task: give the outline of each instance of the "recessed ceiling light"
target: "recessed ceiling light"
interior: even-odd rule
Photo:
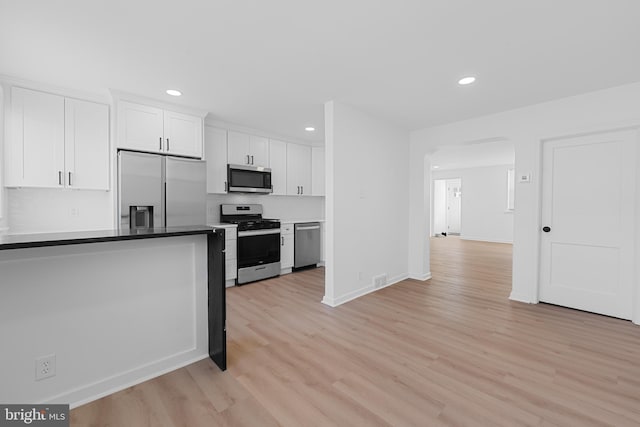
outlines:
[[[433,169],[438,169],[441,167],[437,165],[435,165],[434,164]]]
[[[173,89],[170,89],[166,90],[166,92],[168,95],[175,96],[181,96],[182,94],[182,92],[178,90]]]
[[[471,84],[475,82],[476,78],[472,76],[462,77],[458,82],[458,84],[463,85],[467,85]]]
[[[305,131],[310,132],[314,132],[315,130],[315,128],[313,127],[305,127]]]

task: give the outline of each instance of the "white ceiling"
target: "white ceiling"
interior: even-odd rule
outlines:
[[[410,130],[436,125],[640,80],[640,2],[636,0],[585,1],[581,0],[483,0],[430,1],[334,0],[312,1],[288,0],[104,0],[0,0],[0,73],[92,92],[111,88],[169,101],[164,89],[177,88],[185,93],[177,102],[209,111],[218,119],[301,139],[323,140],[323,102],[335,98]],[[457,78],[469,74],[477,75],[479,81],[468,87],[458,87]],[[308,124],[320,129],[313,135],[303,131]]]
[[[494,142],[480,143],[463,146],[447,146],[433,153],[430,157],[433,170],[444,170],[459,169],[499,165],[507,165],[515,163],[515,149],[513,143],[509,141],[496,141]],[[437,169],[433,167],[438,165]]]

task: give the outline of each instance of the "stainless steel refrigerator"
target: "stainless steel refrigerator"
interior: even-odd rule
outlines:
[[[206,225],[206,162],[198,160],[120,150],[118,154],[118,172],[120,228],[144,228],[201,225]]]

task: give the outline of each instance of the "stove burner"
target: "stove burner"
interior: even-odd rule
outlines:
[[[236,224],[238,225],[238,231],[269,229],[275,229],[280,228],[280,222],[276,219],[272,219],[262,218],[262,205],[221,205],[221,222]]]

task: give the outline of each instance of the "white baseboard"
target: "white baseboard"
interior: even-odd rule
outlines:
[[[428,273],[420,274],[410,274],[409,277],[411,279],[417,280],[424,281],[428,280],[432,278],[432,276],[431,272],[426,272]]]
[[[236,279],[230,279],[225,281],[225,287],[227,288],[232,287],[236,285],[235,280]]]
[[[339,298],[330,299],[325,296],[321,302],[332,307],[336,307],[340,305],[365,295],[385,288],[395,284],[408,278],[410,276],[406,273],[394,277],[389,280],[386,285],[376,288],[371,285],[366,286],[338,297]]]
[[[510,300],[525,303],[531,304],[535,304],[537,302],[532,301],[531,298],[521,294],[519,294],[512,292],[509,297]]]
[[[319,261],[321,262],[317,263],[317,266],[320,267],[325,267],[325,261]]]
[[[53,403],[70,404],[71,409],[88,403],[167,373],[204,359],[208,357],[207,353],[203,354],[194,349],[186,352],[177,354],[169,357],[101,380],[46,399],[47,403]]]
[[[462,240],[479,241],[493,243],[514,244],[512,240],[507,240],[495,239],[476,237],[460,236],[461,241]]]

